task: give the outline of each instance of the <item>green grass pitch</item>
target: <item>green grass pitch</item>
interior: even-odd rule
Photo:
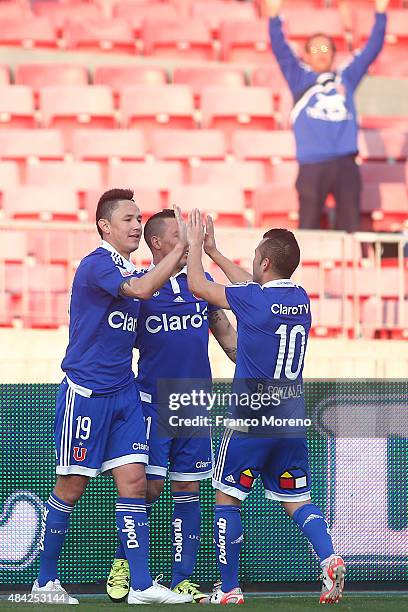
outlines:
[[[253,611],[290,612],[306,612],[321,609],[318,602],[318,594],[304,596],[290,595],[266,597],[247,597],[244,610]],[[336,610],[347,612],[355,612],[368,610],[372,612],[387,612],[394,610],[408,610],[408,595],[389,594],[391,595],[354,594],[348,595],[346,594]],[[114,604],[103,598],[78,597],[80,604],[79,612],[97,612],[100,607],[105,612],[120,612],[130,609],[126,603]],[[2,599],[0,606],[1,611],[15,610],[20,605],[23,609],[50,610],[50,605],[32,604],[18,604]],[[173,612],[186,612],[186,605],[173,605],[166,609]],[[151,612],[163,612],[163,606],[155,605],[150,605],[145,608]],[[205,606],[206,610],[219,610],[219,606]],[[66,606],[57,606],[61,608],[66,609]],[[193,608],[198,611],[197,605]]]

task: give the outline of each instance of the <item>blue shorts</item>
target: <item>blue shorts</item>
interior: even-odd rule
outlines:
[[[310,499],[310,473],[306,438],[266,438],[252,437],[245,433],[226,429],[218,451],[216,464],[214,470],[213,487],[237,499],[244,500],[250,492],[256,479],[260,476],[264,485],[266,498],[282,501],[304,501]]]
[[[146,439],[146,431],[139,394],[134,383],[118,393],[110,396],[85,397],[73,389],[65,378],[60,387],[56,404],[56,412],[54,433],[56,450],[56,473],[60,475],[76,474],[94,477],[101,473],[126,464],[148,462],[148,447]]]
[[[142,402],[143,411],[146,422],[147,436],[149,447],[149,460],[146,469],[147,479],[165,478],[169,469],[169,480],[180,481],[196,481],[211,478],[213,471],[213,458],[211,436],[211,431],[208,427],[208,435],[201,429],[198,435],[189,437],[164,437],[158,433],[157,418],[157,404]]]

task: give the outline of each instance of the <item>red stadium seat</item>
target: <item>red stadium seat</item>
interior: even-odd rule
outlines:
[[[0,85],[2,86],[11,84],[10,83],[10,74],[8,66],[4,65],[0,65]]]
[[[0,158],[10,160],[22,160],[30,158],[35,158],[47,160],[64,158],[64,147],[61,133],[57,130],[22,130],[0,130]]]
[[[26,178],[26,184],[41,187],[66,185],[80,193],[90,189],[97,189],[103,184],[102,175],[100,167],[96,162],[68,162],[52,161],[35,164],[31,164],[27,167]]]
[[[302,263],[311,264],[318,264],[325,269],[332,269],[336,264],[351,263],[353,259],[353,249],[352,234],[347,234],[336,231],[332,232],[326,231],[307,231],[296,234],[300,247]]]
[[[36,120],[35,115],[33,94],[31,88],[24,86],[15,85],[11,86],[0,86],[0,128],[31,128],[36,126]]]
[[[345,48],[345,40],[340,16],[338,11],[334,9],[320,8],[319,9],[307,8],[301,10],[295,7],[291,8],[291,3],[289,2],[284,5],[282,12],[285,19],[285,30],[290,39],[298,42],[303,45],[309,37],[317,32],[323,32],[332,38],[338,48]]]
[[[392,163],[373,161],[369,161],[360,165],[360,170],[362,178],[363,184],[372,183],[384,183],[389,182],[393,183],[404,182],[405,178],[405,168],[404,163]]]
[[[68,289],[67,271],[65,266],[60,264],[38,264],[26,266],[22,273],[20,267],[12,264],[6,267],[6,291],[15,295],[21,294],[26,290],[37,293],[49,292],[58,293],[66,293]]]
[[[396,45],[397,44],[405,46],[408,41],[408,11],[403,9],[399,10],[389,10],[387,14],[387,23],[386,40],[388,44]],[[355,29],[356,38],[362,42],[368,39],[373,23],[373,11],[368,8],[366,9],[359,9],[356,14]]]
[[[165,208],[169,206],[168,197],[168,191],[172,187],[183,183],[183,166],[178,162],[154,161],[156,162],[125,162],[118,165],[111,165],[108,170],[108,174],[107,185],[113,187],[124,186],[133,189],[151,189],[160,191],[161,199],[161,207]]]
[[[189,20],[165,21],[161,20],[149,20],[145,22],[142,32],[142,38],[144,45],[144,55],[169,58],[180,58],[210,60],[215,58],[215,52],[209,28],[204,22],[193,20]]]
[[[159,127],[182,128],[191,128],[195,127],[193,95],[189,87],[181,85],[137,85],[133,86],[123,87],[120,97],[120,104],[124,127],[133,127],[142,128],[146,131]]]
[[[360,127],[363,129],[388,129],[399,130],[404,131],[408,126],[406,115],[369,115],[362,114],[360,117]]]
[[[16,2],[10,1],[2,1],[0,4],[0,19],[1,21],[10,19],[17,20],[20,18],[29,14],[27,9],[20,4]]]
[[[94,231],[77,231],[62,229],[56,229],[55,224],[49,223],[49,230],[43,226],[39,229],[33,229],[27,234],[28,244],[28,252],[31,256],[35,257],[36,261],[44,263],[63,263],[75,266],[87,254],[99,246],[100,242],[100,238],[95,226]],[[95,192],[95,197],[97,202],[104,189],[100,189],[99,192]],[[96,206],[95,202],[93,216],[90,220],[94,221]]]
[[[265,88],[247,87],[236,88],[222,87],[208,87],[203,89],[202,96],[202,107],[203,127],[221,129],[229,135],[238,128],[246,128],[250,130],[259,129],[273,129],[275,122],[272,97],[269,90]]]
[[[293,281],[303,287],[311,298],[312,297],[323,295],[324,291],[324,280],[322,271],[318,265],[301,265],[296,270],[293,276]]]
[[[235,185],[182,185],[172,189],[170,193],[170,201],[179,203],[182,207],[183,212],[187,212],[195,208],[199,208],[202,211],[213,216],[217,224],[226,225],[243,226],[247,226],[244,193]]]
[[[280,161],[282,162],[271,164],[266,165],[266,171],[268,182],[273,183],[277,185],[294,187],[295,183],[298,175],[299,167],[297,162],[293,161]]]
[[[139,5],[134,2],[118,2],[114,8],[114,16],[125,19],[129,24],[136,35],[139,37],[142,31],[142,26],[146,20],[156,20],[174,22],[178,20],[180,16],[175,6],[163,3],[141,4]]]
[[[387,298],[397,298],[401,289],[404,284],[404,274],[398,268],[386,267],[376,269],[374,266],[354,269],[350,268],[334,268],[327,271],[326,280],[326,290],[327,294],[334,296],[342,295],[363,297],[377,296]]]
[[[40,92],[40,106],[45,127],[59,127],[66,133],[77,127],[84,125],[97,128],[112,128],[116,125],[112,93],[108,87],[97,85],[93,86],[55,86],[44,87]]]
[[[241,159],[265,161],[263,162],[273,163],[282,159],[294,160],[296,155],[295,150],[295,141],[292,131],[236,131],[233,137],[232,149],[236,156]]]
[[[325,336],[331,331],[335,331],[339,332],[343,329],[347,330],[352,328],[354,324],[354,319],[353,304],[351,300],[345,300],[334,298],[325,298],[321,299],[311,299],[312,325],[312,333],[317,336]]]
[[[93,20],[80,21],[76,19],[68,21],[64,29],[64,38],[68,48],[81,50],[94,51],[111,51],[135,53],[135,42],[131,28],[125,20],[119,19],[114,20],[103,18],[91,19]]]
[[[223,133],[215,130],[158,130],[152,133],[152,151],[157,158],[171,160],[179,160],[193,164],[201,159],[210,160],[220,160],[224,159],[226,152],[226,148],[225,139]]]
[[[268,184],[261,187],[255,191],[253,201],[255,220],[255,226],[269,227],[282,225],[284,227],[293,228],[297,228],[298,212],[298,196],[294,187],[289,187],[272,184]]]
[[[264,62],[270,63],[272,61],[267,21],[263,20],[239,21],[226,21],[221,24],[220,32],[221,52],[221,59],[225,61],[230,61],[249,62],[257,64]]]
[[[117,159],[128,160],[143,160],[145,157],[145,145],[144,136],[142,132],[135,130],[97,130],[81,129],[74,131],[70,140],[70,150],[76,159],[90,160],[104,162]]]
[[[32,328],[55,328],[68,325],[69,321],[68,307],[69,303],[69,296],[67,292],[55,293],[36,292],[29,294],[28,307],[27,312],[23,314],[23,320],[25,325]]]
[[[362,158],[368,160],[404,160],[408,158],[408,130],[402,131],[387,129],[381,130],[360,130],[359,135],[359,150]]]
[[[235,185],[244,191],[246,197],[247,205],[251,204],[253,191],[265,182],[265,173],[263,165],[258,162],[245,162],[241,161],[221,162],[209,162],[207,161],[191,168],[191,183],[200,185],[211,184],[215,185],[222,184],[226,184]]]
[[[3,194],[3,207],[4,213],[7,218],[29,218],[49,220],[50,218],[68,220],[76,220],[78,217],[78,202],[75,190],[68,187],[41,187],[26,186],[5,190]]]
[[[221,22],[229,20],[242,20],[247,22],[252,21],[257,18],[256,10],[251,3],[224,2],[223,0],[196,0],[192,5],[192,14],[193,18],[203,20],[207,22],[211,28],[214,34],[218,35],[221,24]]]
[[[386,44],[371,68],[370,72],[372,75],[381,76],[401,78],[408,78],[408,62],[406,61],[407,51],[405,45],[388,45]]]
[[[120,91],[124,86],[130,84],[134,85],[138,84],[151,85],[164,85],[167,81],[167,77],[165,69],[159,66],[131,65],[103,65],[95,67],[94,78],[94,83],[98,85],[103,85],[111,87],[115,100],[118,106]]]
[[[373,227],[375,231],[393,231],[401,229],[402,226],[408,222],[408,194],[407,189],[404,183],[381,183],[377,184],[368,184],[364,185],[362,195],[362,213],[369,213],[373,222]]]
[[[32,87],[36,96],[38,96],[39,90],[45,86],[54,85],[88,85],[88,69],[84,66],[73,64],[62,64],[54,63],[37,63],[21,64],[16,67],[15,76],[15,82],[19,85],[24,85]]]
[[[162,201],[160,192],[158,189],[144,188],[134,188],[134,200],[141,211],[143,218],[144,223],[148,217],[162,209]],[[89,220],[94,220],[95,218],[96,205],[101,195],[101,190],[96,191],[95,190],[86,192],[85,205]]]
[[[15,162],[9,161],[0,161],[0,192],[8,188],[18,186],[20,182],[19,175],[19,170],[18,166]],[[0,233],[0,240],[1,242],[2,233]]]
[[[181,84],[190,86],[193,92],[196,103],[200,103],[202,91],[206,86],[212,85],[234,87],[236,86],[241,87],[245,85],[245,78],[243,73],[239,68],[209,65],[204,66],[182,67],[175,68],[173,75],[173,82],[176,84]]]
[[[271,60],[268,66],[261,66],[254,69],[251,76],[251,85],[259,87],[266,87],[272,90],[275,96],[279,99],[282,89],[288,89],[287,83],[283,76],[277,63]]]
[[[48,18],[56,28],[61,31],[66,22],[75,16],[75,18],[84,22],[94,19],[96,19],[101,16],[100,10],[96,3],[85,3],[75,2],[75,4],[62,2],[51,2],[48,0],[37,0],[33,5],[34,14]]]
[[[7,229],[7,230],[0,230],[0,261],[2,265],[5,261],[12,263],[23,262],[28,254],[27,241],[27,235],[25,231]]]
[[[54,27],[49,20],[45,18],[27,17],[23,17],[13,20],[2,20],[0,23],[0,45],[17,46],[21,46],[27,49],[36,48],[54,48],[58,46],[57,35]]]

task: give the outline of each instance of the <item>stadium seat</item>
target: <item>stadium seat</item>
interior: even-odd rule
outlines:
[[[404,45],[405,49],[408,42],[408,11],[404,9],[394,9],[387,12],[387,23],[386,42],[391,45]],[[365,9],[360,9],[356,11],[355,30],[356,39],[362,43],[366,41],[370,34],[373,23],[373,11],[369,8]]]
[[[220,160],[224,159],[226,152],[226,145],[223,133],[215,130],[156,130],[152,135],[152,151],[157,158],[171,160],[179,160],[192,165],[198,163],[200,159],[205,160]]]
[[[69,322],[68,305],[69,307],[69,294],[65,292],[56,293],[37,292],[29,294],[27,311],[23,313],[22,318],[25,326],[42,329],[47,328],[57,328],[61,326],[67,326]]]
[[[326,291],[328,295],[337,296],[344,294],[351,297],[355,295],[362,298],[374,296],[389,298],[397,298],[401,287],[404,288],[404,275],[397,267],[386,267],[379,269],[373,267],[347,268],[344,269],[336,267],[327,271],[326,278]]]
[[[152,189],[160,191],[161,199],[161,207],[165,208],[169,206],[168,197],[168,191],[172,187],[183,183],[183,166],[178,162],[157,161],[153,162],[125,162],[118,165],[111,165],[108,170],[108,174],[107,185],[111,187],[124,186],[134,189]]]
[[[229,20],[242,20],[246,22],[250,22],[257,18],[257,13],[252,3],[225,2],[221,0],[196,0],[192,5],[192,18],[206,21],[209,25],[214,35],[218,38],[221,22]]]
[[[307,292],[310,297],[322,296],[324,293],[324,281],[323,272],[318,265],[300,265],[296,270],[293,276],[293,281],[303,287]]]
[[[0,19],[1,21],[13,19],[13,20],[17,20],[27,15],[28,13],[27,9],[20,4],[16,2],[10,1],[2,1],[0,4]]]
[[[369,71],[372,75],[399,78],[408,78],[408,62],[406,61],[407,51],[405,46],[393,45],[386,44]]]
[[[264,87],[271,89],[274,95],[278,100],[281,96],[282,89],[288,89],[287,83],[283,76],[277,63],[271,59],[268,66],[261,66],[254,69],[251,75],[251,86]]]
[[[325,269],[332,269],[335,265],[344,263],[349,264],[353,261],[353,249],[352,234],[348,234],[336,231],[311,231],[309,230],[296,233],[298,242],[300,246],[302,263],[311,264],[318,264]]]
[[[253,204],[255,220],[255,225],[259,227],[275,227],[279,226],[291,228],[296,228],[298,219],[298,198],[297,193],[294,187],[283,186],[272,184],[268,184],[261,187],[255,191],[253,199]]]
[[[28,246],[28,253],[40,263],[64,263],[64,265],[76,266],[83,257],[100,245],[100,238],[96,228],[90,231],[84,228],[79,231],[57,228],[54,223],[49,223],[49,230],[43,226],[39,229],[34,228],[27,234]],[[89,221],[94,221],[96,205],[95,203],[93,216]],[[95,191],[96,198],[100,197],[102,190],[99,190],[99,197]]]
[[[359,151],[362,158],[366,160],[404,160],[408,158],[408,129],[404,131],[400,131],[389,129],[384,129],[380,130],[360,130],[359,135]]]
[[[51,2],[48,0],[37,0],[33,4],[33,10],[35,14],[49,19],[52,24],[61,33],[62,29],[66,22],[75,16],[75,19],[85,22],[94,19],[96,19],[101,16],[100,10],[96,3],[90,3],[76,2],[72,4],[68,2]]]
[[[114,19],[99,18],[85,21],[73,20],[69,20],[65,26],[63,33],[67,48],[88,51],[105,51],[109,52],[113,51],[120,52],[135,53],[135,42],[131,28],[125,20],[121,19]]]
[[[157,20],[147,20],[144,24],[142,31],[142,38],[144,45],[144,55],[169,58],[178,58],[210,60],[215,58],[215,51],[209,28],[204,22],[189,19],[189,20],[178,19],[177,21],[165,21],[161,19]]]
[[[25,291],[40,293],[45,292],[62,293],[66,293],[68,289],[67,275],[67,271],[65,266],[61,264],[37,264],[24,267],[22,274],[20,267],[12,264],[6,267],[6,291],[15,295],[21,294]],[[19,273],[15,274],[18,269]]]
[[[57,187],[66,185],[80,193],[86,192],[86,190],[99,188],[103,184],[101,168],[98,163],[86,161],[62,162],[56,161],[28,165],[26,173],[26,184],[41,187],[53,186]]]
[[[204,88],[202,94],[202,119],[203,127],[221,129],[229,136],[237,129],[246,127],[251,130],[258,129],[273,129],[275,125],[274,111],[272,97],[269,90],[265,88],[247,87],[235,88],[214,86]]]
[[[361,114],[359,123],[361,129],[387,129],[400,130],[402,131],[407,128],[407,119],[405,115],[398,116],[396,115],[369,115]]]
[[[225,61],[230,61],[245,62],[257,64],[264,62],[271,63],[271,53],[267,21],[258,19],[260,20],[245,21],[241,20],[226,21],[222,23],[220,29],[221,59]]]
[[[10,83],[10,72],[8,66],[4,65],[0,65],[0,85],[2,86],[9,85]]]
[[[76,159],[104,162],[119,160],[143,160],[145,157],[145,142],[143,132],[136,130],[98,130],[80,129],[74,131],[71,136],[69,149]]]
[[[4,262],[13,263],[23,262],[28,254],[27,243],[27,235],[25,231],[10,229],[2,229],[0,232],[0,262],[2,266]]]
[[[407,189],[404,183],[383,183],[373,184],[368,183],[363,186],[362,199],[362,213],[370,214],[373,224],[374,231],[394,231],[399,230],[408,223],[408,194]]]
[[[312,325],[312,334],[318,336],[332,335],[330,332],[340,332],[343,330],[348,330],[352,328],[354,324],[354,312],[352,300],[344,300],[336,298],[325,298],[321,299],[311,299]]]
[[[372,183],[384,183],[389,182],[393,183],[404,182],[405,178],[405,167],[404,163],[390,163],[378,161],[368,161],[365,163],[361,164],[360,168],[363,184]]]
[[[74,128],[84,125],[96,128],[113,128],[116,124],[112,93],[110,89],[104,86],[95,85],[93,86],[48,86],[41,89],[40,94],[40,104],[44,127],[58,127],[63,130],[66,136]]]
[[[173,75],[173,83],[178,84],[187,85],[191,87],[194,95],[195,103],[199,106],[200,104],[202,91],[205,87],[210,85],[234,87],[236,86],[241,87],[245,85],[245,80],[244,73],[239,69],[234,67],[214,66],[209,64],[205,66],[181,67],[175,68]]]
[[[34,108],[34,100],[31,88],[25,86],[15,85],[9,86],[0,86],[0,128],[31,128],[36,126],[36,120]]]
[[[3,192],[3,209],[5,217],[10,218],[30,218],[35,219],[48,220],[52,218],[64,220],[76,220],[78,217],[78,202],[75,190],[69,187],[42,187],[25,186],[6,190]]]
[[[183,128],[187,129],[195,127],[193,95],[189,87],[182,85],[136,85],[123,87],[120,96],[120,106],[122,113],[123,127],[132,127],[141,128],[147,131],[159,127]]]
[[[247,225],[244,194],[238,186],[234,185],[183,185],[172,188],[170,192],[170,202],[180,203],[183,212],[188,212],[193,209],[197,208],[206,213],[212,215],[217,224],[222,225],[230,225],[242,227]]]
[[[298,174],[299,168],[298,163],[294,161],[279,161],[281,162],[266,165],[266,175],[269,183],[273,183],[277,185],[294,187]]]
[[[31,158],[36,158],[45,160],[60,159],[64,159],[64,147],[61,133],[57,130],[0,130],[0,158],[8,160],[23,160]]]
[[[232,150],[239,159],[256,160],[271,164],[283,159],[291,160],[295,160],[295,141],[292,131],[236,131],[232,140]]]
[[[119,97],[121,89],[126,85],[130,84],[135,85],[143,84],[148,85],[164,85],[167,81],[167,75],[165,69],[159,66],[133,65],[105,65],[97,66],[95,69],[93,82],[97,85],[103,85],[111,87],[113,92],[116,106],[119,106]]]
[[[37,48],[55,48],[58,46],[57,35],[54,27],[48,19],[44,18],[27,17],[23,17],[15,20],[1,20],[0,37],[0,45],[15,46],[20,46],[26,49]]]
[[[198,165],[191,168],[191,183],[199,185],[213,185],[224,184],[235,185],[245,192],[247,206],[251,205],[253,191],[265,182],[265,173],[263,165],[258,162],[245,162],[241,161],[215,162],[204,161]]]
[[[154,3],[150,4],[146,3],[138,5],[133,2],[119,2],[114,7],[113,11],[114,17],[118,17],[127,21],[131,27],[135,35],[140,37],[142,31],[142,27],[145,21],[150,20],[156,20],[172,22],[176,22],[180,17],[179,13],[174,5],[166,3]]]
[[[16,67],[15,74],[15,82],[19,85],[24,85],[32,87],[35,95],[35,99],[38,100],[39,90],[45,86],[54,85],[88,85],[88,71],[86,67],[82,65],[72,64],[62,64],[51,62],[53,63],[37,63],[21,64]]]
[[[134,200],[138,206],[142,213],[143,218],[143,222],[145,222],[149,216],[158,212],[162,209],[162,201],[160,192],[158,189],[148,188],[140,188],[138,187],[134,189]],[[85,208],[88,214],[88,219],[92,222],[95,218],[96,205],[101,195],[101,190],[91,190],[86,193],[85,202]]]
[[[338,49],[345,49],[345,40],[340,16],[338,10],[323,8],[315,9],[306,7],[302,10],[297,7],[291,7],[291,3],[289,2],[283,6],[282,13],[283,14],[286,33],[290,39],[295,41],[303,45],[310,36],[317,32],[323,32],[333,39]]]
[[[20,182],[18,165],[14,162],[10,161],[0,161],[0,192],[7,188],[12,187],[18,186]],[[1,239],[2,233],[0,233],[0,241]]]

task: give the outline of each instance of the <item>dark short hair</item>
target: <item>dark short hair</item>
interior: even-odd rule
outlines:
[[[312,40],[317,37],[323,37],[327,39],[330,43],[333,53],[336,53],[336,46],[334,41],[332,37],[326,34],[321,32],[317,32],[308,37],[305,42],[305,46],[304,47],[306,52],[310,52],[310,45]]]
[[[120,201],[128,200],[133,201],[134,192],[129,189],[119,189],[117,188],[106,191],[99,199],[96,211],[96,224],[99,235],[103,238],[103,233],[98,224],[100,219],[106,219],[110,221],[114,210],[116,209]]]
[[[264,242],[260,244],[259,248],[262,259],[266,258],[270,259],[271,269],[282,278],[290,278],[298,266],[300,261],[300,250],[296,239],[293,233],[286,229],[271,229],[263,235]]]
[[[170,209],[163,209],[163,210],[151,216],[147,221],[144,228],[144,238],[150,249],[151,247],[151,240],[154,235],[159,235],[163,230],[163,222],[167,219],[174,219],[175,215],[174,210]]]

